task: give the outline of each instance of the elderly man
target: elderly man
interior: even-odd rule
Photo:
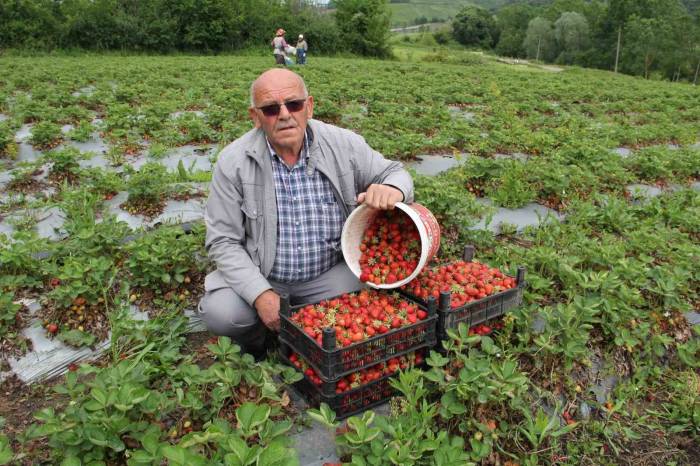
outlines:
[[[267,330],[279,331],[280,293],[289,294],[296,303],[314,302],[360,288],[361,284],[343,261],[340,246],[340,237],[344,220],[360,202],[379,209],[392,209],[398,201],[413,202],[413,185],[411,177],[398,162],[389,161],[368,146],[364,139],[355,133],[312,119],[314,101],[301,77],[289,70],[277,68],[264,72],[252,84],[249,114],[256,127],[223,149],[214,170],[206,212],[206,248],[217,269],[206,277],[204,294],[198,312],[214,334],[229,336],[250,353],[260,356],[264,351]]]

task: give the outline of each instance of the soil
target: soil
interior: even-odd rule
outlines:
[[[666,431],[650,430],[637,440],[625,445],[627,451],[616,458],[616,462],[621,465],[636,466],[660,466],[673,463],[681,465],[687,465],[696,464],[700,458],[700,444],[690,436],[685,434],[670,434]]]
[[[62,381],[62,377],[56,378],[42,384],[26,385],[14,375],[0,383],[0,416],[6,420],[2,432],[7,435],[15,452],[20,451],[21,447],[17,439],[35,420],[34,413],[48,406],[58,407],[65,403],[66,397],[53,392],[53,387]],[[31,465],[45,463],[50,459],[45,455],[49,450],[46,445],[46,440],[36,440],[25,443],[24,450],[29,456],[14,464],[25,465]]]
[[[541,198],[538,202],[546,207],[557,211],[558,212],[564,211],[568,207],[568,203],[560,198],[560,197],[556,195],[552,195],[546,198],[542,199]]]
[[[477,197],[485,197],[485,187],[482,183],[478,182],[474,183],[475,182],[468,182],[466,185],[467,190]]]
[[[188,192],[176,193],[170,196],[170,199],[180,201],[187,201],[191,199],[206,197],[208,195],[204,191],[198,190],[193,192]]]
[[[43,151],[48,151],[53,149],[60,145],[63,141],[63,138],[59,138],[57,139],[45,144],[32,144],[33,147],[38,150]]]
[[[65,309],[56,307],[51,305],[42,308],[40,315],[43,320],[45,325],[52,323],[57,324],[60,330],[66,329],[83,331],[91,334],[96,337],[96,341],[103,341],[108,337],[109,331],[109,320],[106,314],[104,304],[100,303],[96,304],[74,304],[69,308]]]
[[[32,349],[32,341],[21,334],[21,330],[27,326],[29,321],[29,312],[26,306],[22,305],[15,317],[15,322],[8,332],[16,335],[12,338],[7,338],[7,336],[0,338],[0,371],[2,368],[2,362],[7,360],[10,357],[14,357],[21,356]]]
[[[30,177],[22,179],[14,179],[6,186],[6,191],[18,192],[26,195],[33,194],[37,193],[43,190],[46,186],[46,184],[33,178]],[[41,174],[41,169],[31,173],[32,176]]]
[[[133,215],[141,215],[150,220],[156,217],[162,213],[166,204],[166,198],[162,198],[154,203],[147,203],[136,201],[132,202],[128,200],[119,206]]]
[[[48,177],[50,184],[59,188],[65,180],[68,184],[72,186],[77,184],[80,179],[78,175],[74,173],[68,172],[63,173],[59,172],[51,172]]]
[[[189,283],[176,284],[177,286],[166,288],[136,288],[132,298],[132,302],[138,305],[139,309],[148,312],[149,316],[153,317],[159,313],[160,306],[156,302],[157,300],[176,301],[183,303],[186,308],[196,308],[204,292],[204,280],[207,272],[194,271],[187,274],[185,280],[189,279]]]

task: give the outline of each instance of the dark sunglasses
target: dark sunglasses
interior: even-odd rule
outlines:
[[[304,107],[307,98],[285,102],[282,104],[273,104],[257,107],[257,109],[261,110],[265,116],[269,117],[278,116],[281,110],[281,106],[285,106],[287,110],[291,113],[295,113],[301,111]]]

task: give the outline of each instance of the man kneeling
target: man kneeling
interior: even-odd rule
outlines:
[[[231,337],[246,351],[257,356],[263,355],[271,332],[278,332],[280,327],[280,294],[292,296],[292,304],[310,303],[360,289],[362,285],[343,261],[340,245],[342,227],[349,213],[361,202],[378,209],[393,209],[397,202],[413,202],[413,181],[400,163],[387,160],[368,145],[362,137],[350,131],[312,119],[314,101],[301,77],[289,70],[276,68],[264,72],[250,85],[251,105],[248,110],[255,127],[222,150],[215,167],[205,214],[206,228],[206,248],[217,269],[205,278],[205,294],[199,305],[199,313],[212,333]]]

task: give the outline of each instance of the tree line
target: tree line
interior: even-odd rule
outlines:
[[[508,5],[493,13],[476,6],[465,7],[456,16],[452,24],[452,36],[461,44],[494,50],[499,55],[535,59],[547,62],[608,69],[641,76],[697,82],[700,69],[700,11],[697,0],[556,0],[546,5],[522,3]]]
[[[0,0],[0,48],[42,50],[69,49],[139,51],[163,53],[180,51],[202,53],[240,50],[253,47],[267,47],[277,28],[285,28],[292,43],[298,34],[304,34],[315,53],[332,53],[345,52],[379,56],[388,55],[389,16],[384,0],[335,0],[336,14],[311,7],[300,0]]]

